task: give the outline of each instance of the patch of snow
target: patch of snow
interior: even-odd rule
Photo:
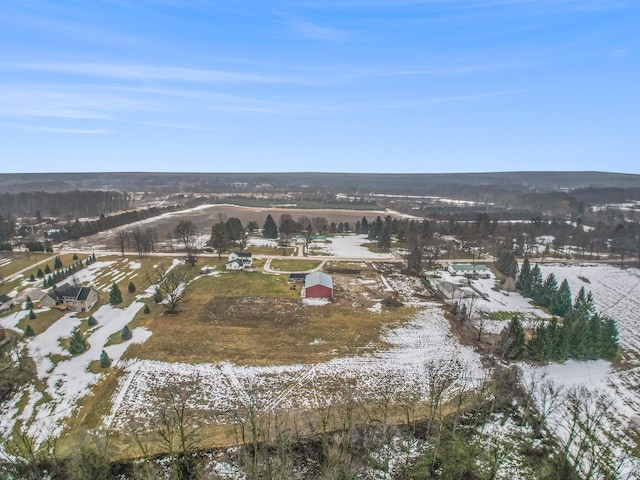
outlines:
[[[302,300],[305,305],[316,306],[323,306],[331,303],[330,299],[322,298],[303,298]]]

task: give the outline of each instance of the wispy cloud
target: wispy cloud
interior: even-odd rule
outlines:
[[[17,63],[0,65],[0,70],[13,71],[28,71],[80,76],[127,80],[153,80],[176,81],[207,83],[239,83],[288,84],[305,83],[304,80],[291,77],[265,75],[249,73],[202,69],[172,66],[159,66],[104,63]]]
[[[142,105],[141,100],[135,100],[103,92],[96,92],[82,87],[41,85],[20,86],[10,85],[0,85],[0,116],[19,117],[44,117],[68,119],[105,119],[110,117],[112,112],[126,110],[139,109]]]
[[[112,133],[112,131],[107,129],[93,129],[71,128],[58,127],[42,125],[32,125],[12,123],[0,122],[0,128],[4,128],[23,131],[32,132],[57,133],[64,134],[91,135],[103,135]]]
[[[336,42],[342,42],[348,39],[352,35],[347,31],[322,25],[294,16],[282,14],[281,17],[292,32],[301,37],[309,39]]]

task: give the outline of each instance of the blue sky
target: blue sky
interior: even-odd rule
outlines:
[[[303,0],[299,1],[117,0],[75,1],[1,0],[0,13],[0,172],[95,171],[210,171],[457,172],[525,170],[593,170],[640,174],[640,2],[619,0]]]

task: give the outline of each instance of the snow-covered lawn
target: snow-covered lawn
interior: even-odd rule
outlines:
[[[278,408],[307,410],[342,400],[348,396],[357,400],[376,396],[391,381],[399,392],[424,374],[424,362],[431,359],[457,360],[467,368],[472,378],[480,377],[482,368],[477,354],[469,348],[460,345],[443,314],[440,305],[430,304],[423,307],[410,322],[400,327],[389,329],[383,336],[390,347],[374,354],[339,358],[313,365],[298,364],[281,366],[243,366],[227,363],[205,364],[182,364],[143,360],[130,360],[124,365],[125,375],[121,377],[119,387],[112,399],[112,413],[105,421],[105,426],[117,429],[126,429],[130,422],[149,423],[158,412],[158,392],[178,390],[189,397],[189,405],[214,421],[222,423],[231,421],[244,404],[250,400],[262,410],[270,411]]]
[[[349,258],[357,258],[378,259],[393,258],[393,255],[389,253],[376,253],[371,251],[362,245],[371,242],[366,235],[340,235],[338,236],[330,237],[327,242],[311,242],[311,248],[316,249],[325,254],[333,256]]]

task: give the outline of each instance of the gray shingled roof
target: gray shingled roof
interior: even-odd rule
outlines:
[[[330,275],[320,272],[315,272],[308,274],[305,278],[305,289],[317,285],[322,285],[328,288],[333,289],[333,285],[332,278]]]

